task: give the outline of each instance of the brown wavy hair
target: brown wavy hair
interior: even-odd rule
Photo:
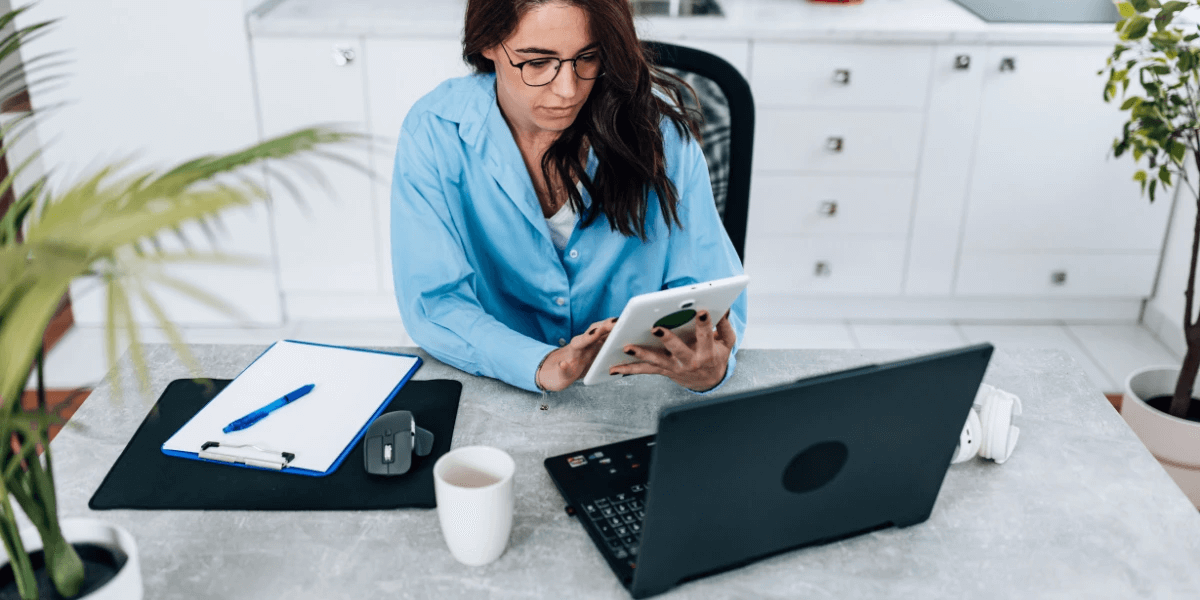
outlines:
[[[582,217],[581,226],[586,227],[603,213],[614,231],[646,240],[645,227],[649,192],[652,188],[658,195],[661,212],[668,226],[682,226],[677,213],[678,192],[666,174],[661,119],[669,119],[681,137],[699,139],[700,114],[684,107],[684,90],[695,98],[695,92],[682,80],[653,66],[654,57],[638,41],[628,0],[469,0],[466,9],[462,57],[479,73],[494,73],[497,67],[481,53],[501,43],[517,28],[520,18],[535,6],[557,2],[579,7],[588,14],[591,37],[598,42],[604,73],[597,80],[573,124],[548,148],[541,161],[542,172],[548,183],[553,171],[566,183],[577,177],[592,197],[591,211],[586,209],[576,186],[565,185],[572,208]],[[594,178],[588,178],[580,155],[586,140],[600,162]],[[667,98],[653,92],[655,88],[664,91]]]

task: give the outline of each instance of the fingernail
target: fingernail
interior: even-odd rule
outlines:
[[[707,321],[707,314],[702,314],[699,316],[699,320],[703,322],[706,321]]]
[[[632,350],[627,350],[624,352],[628,355],[633,355],[636,353]]]
[[[589,335],[590,335],[594,334],[596,330],[595,329],[591,329],[593,330],[589,331]]]
[[[656,337],[663,337],[664,333],[664,330],[660,328],[661,329],[657,329],[653,332]]]

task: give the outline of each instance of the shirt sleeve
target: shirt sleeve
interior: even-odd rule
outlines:
[[[726,232],[716,208],[706,161],[697,140],[679,136],[673,125],[668,123],[663,126],[664,146],[676,162],[672,179],[680,199],[678,209],[683,229],[675,228],[671,231],[664,283],[668,289],[738,275],[744,272],[741,262]],[[730,308],[730,323],[738,337],[730,354],[724,379],[712,389],[697,394],[709,394],[721,388],[732,375],[736,364],[736,354],[744,337],[748,306],[747,291],[743,291]],[[724,315],[712,315],[717,320]]]
[[[405,328],[414,341],[437,359],[469,373],[495,378],[528,391],[536,391],[535,374],[540,363],[555,347],[517,332],[488,314],[480,304],[475,289],[477,275],[466,259],[463,240],[455,228],[443,185],[453,185],[440,175],[439,164],[443,161],[435,129],[429,117],[406,120],[398,141],[391,193],[391,231],[393,274],[398,305]]]

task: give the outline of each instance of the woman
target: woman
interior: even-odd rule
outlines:
[[[463,55],[477,73],[447,81],[414,105],[404,122],[399,141],[392,187],[393,270],[401,315],[412,338],[435,357],[467,372],[496,378],[528,390],[563,390],[587,371],[627,301],[635,295],[739,274],[743,269],[717,215],[694,121],[682,110],[681,92],[647,64],[637,40],[627,0],[468,0]],[[655,329],[666,350],[631,345],[623,349],[639,362],[612,368],[614,374],[661,374],[696,392],[711,391],[732,373],[737,342],[745,328],[746,302],[744,293],[712,333],[710,315],[698,314],[700,336],[690,345],[663,328]]]

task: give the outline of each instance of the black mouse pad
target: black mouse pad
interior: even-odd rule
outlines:
[[[169,456],[160,451],[162,444],[210,401],[231,380],[211,380],[211,387],[195,380],[181,379],[170,383],[117,460],[89,502],[90,509],[219,510],[355,510],[405,508],[435,508],[433,464],[450,449],[462,384],[452,380],[409,380],[384,411],[409,410],[419,426],[434,433],[433,453],[425,457],[414,456],[412,469],[402,476],[380,477],[365,472],[362,451],[363,439],[359,440],[340,466],[328,476],[316,477],[231,466]]]

